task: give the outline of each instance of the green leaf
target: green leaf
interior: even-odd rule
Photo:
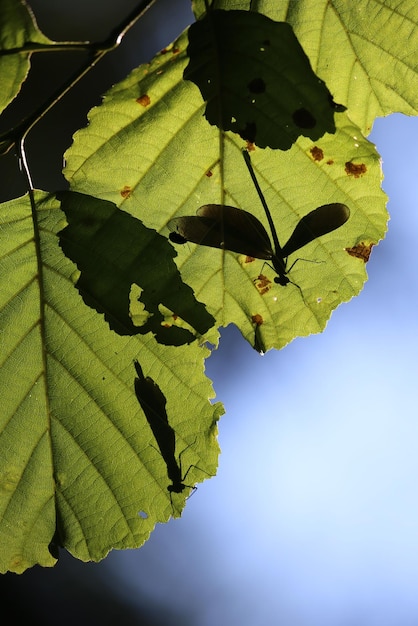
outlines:
[[[180,513],[190,489],[170,494],[167,468],[134,391],[135,359],[140,361],[144,375],[156,380],[167,401],[167,416],[176,436],[175,456],[184,475],[187,471],[187,485],[193,485],[215,474],[218,449],[215,436],[221,405],[208,402],[214,393],[203,373],[203,361],[209,352],[195,343],[186,347],[160,347],[149,333],[144,337],[122,337],[111,331],[102,317],[84,304],[74,285],[76,269],[59,248],[57,234],[65,225],[65,219],[55,200],[39,193],[37,209],[32,212],[28,197],[4,203],[0,215],[1,256],[0,325],[2,336],[0,379],[2,402],[0,426],[0,571],[21,572],[37,563],[46,566],[54,565],[57,544],[63,546],[81,560],[101,560],[111,548],[136,548],[145,541],[156,524]]]
[[[198,300],[204,302],[220,327],[235,323],[249,342],[264,351],[272,347],[280,348],[296,337],[321,331],[334,308],[359,292],[366,278],[364,261],[347,253],[346,248],[377,243],[386,231],[385,196],[381,189],[381,169],[378,153],[345,114],[339,114],[336,135],[327,134],[315,143],[303,137],[287,152],[265,149],[252,152],[252,162],[273,216],[280,242],[285,243],[299,220],[316,207],[330,203],[344,203],[350,208],[351,217],[343,227],[310,243],[300,254],[306,261],[298,261],[288,277],[301,288],[273,284],[274,272],[261,261],[247,258],[228,251],[193,245],[178,246],[178,264],[184,280],[192,287]],[[65,173],[74,190],[109,199],[159,232],[168,234],[167,223],[174,217],[194,214],[204,204],[225,204],[244,209],[255,215],[267,227],[265,216],[240,152],[246,144],[231,133],[225,133],[209,125],[203,117],[204,107],[198,90],[182,77],[187,60],[187,38],[184,34],[174,44],[171,51],[158,55],[149,65],[140,67],[106,94],[103,105],[90,111],[88,127],[76,133],[73,146],[67,152]],[[123,189],[129,189],[129,197],[125,197]]]
[[[18,0],[0,0],[0,73],[1,79],[0,102],[0,112],[4,110],[17,95],[29,71],[31,49],[35,49],[39,45],[50,45],[55,44],[42,34],[29,7],[25,2]],[[24,52],[26,47],[28,51]]]
[[[344,111],[344,107],[335,104],[326,86],[314,73],[306,56],[289,24],[276,22],[259,13],[244,11],[210,11],[205,17],[192,25],[189,30],[189,44],[187,50],[190,60],[184,72],[184,78],[193,81],[199,88],[206,103],[205,116],[209,123],[225,130],[231,130],[250,142],[262,148],[267,146],[287,150],[301,134],[317,141],[325,132],[335,133],[334,114],[335,110]]]
[[[349,110],[350,119],[360,127],[363,134],[368,134],[376,117],[398,112],[410,115],[418,115],[417,79],[418,51],[416,36],[418,25],[418,5],[415,0],[366,0],[359,2],[349,2],[345,0],[321,0],[314,3],[310,0],[253,0],[250,7],[276,21],[285,21],[291,24],[305,52],[309,57],[313,70],[327,85],[337,102],[342,102]],[[248,0],[214,0],[213,9],[239,9],[248,10]],[[201,16],[205,11],[205,0],[194,0],[193,7],[196,16]]]
[[[416,116],[418,112],[417,82],[418,52],[415,39],[418,27],[418,4],[413,0],[404,0],[400,3],[395,0],[369,0],[359,3],[334,0],[332,4],[324,3],[321,23],[316,24],[312,33],[311,4],[305,0],[298,4],[298,10],[289,2],[289,20],[294,26],[297,36],[311,60],[314,70],[328,85],[336,99],[340,98],[349,109],[351,118],[367,135],[376,117],[398,112]],[[318,49],[317,43],[320,36],[321,45]],[[310,23],[308,32],[308,19]]]
[[[179,327],[176,323],[185,321],[202,336],[214,323],[214,318],[206,312],[205,307],[196,301],[190,288],[182,282],[173,258],[176,254],[165,238],[151,229],[147,229],[140,221],[118,209],[113,203],[73,192],[62,192],[58,194],[69,225],[59,233],[61,246],[64,252],[79,268],[81,275],[76,284],[85,303],[104,315],[111,329],[122,335],[145,334],[151,331],[160,343],[174,345],[189,343],[195,339],[195,334],[186,328]],[[132,285],[137,285],[141,292],[138,299],[147,313],[139,327],[130,313],[129,301]],[[172,312],[167,320],[164,316],[161,307]]]

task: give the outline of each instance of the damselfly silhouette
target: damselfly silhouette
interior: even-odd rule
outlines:
[[[167,468],[167,474],[172,484],[166,488],[171,493],[181,493],[187,488],[195,489],[193,486],[184,484],[184,482],[191,468],[196,466],[191,465],[183,477],[180,462],[177,461],[175,454],[176,442],[176,437],[174,429],[169,425],[166,409],[166,398],[159,387],[152,378],[144,376],[139,362],[135,359],[134,363],[137,375],[134,382],[135,392],[138,400],[152,431]]]
[[[343,225],[350,217],[350,210],[345,204],[335,203],[322,205],[301,218],[286,244],[282,247],[279,242],[278,235],[269,209],[253,169],[249,153],[243,150],[245,161],[265,212],[272,234],[273,246],[266,230],[258,218],[246,211],[229,205],[209,204],[201,206],[197,211],[195,216],[186,216],[175,218],[169,222],[168,226],[172,231],[169,236],[170,240],[178,244],[183,244],[188,241],[205,246],[227,250],[264,260],[270,260],[276,273],[275,282],[283,286],[291,282],[287,275],[296,261],[288,268],[287,260],[290,255],[318,237],[329,233]]]

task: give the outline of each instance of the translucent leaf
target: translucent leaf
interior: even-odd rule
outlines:
[[[260,147],[288,149],[301,134],[316,141],[326,132],[335,132],[334,115],[335,110],[343,111],[344,107],[335,104],[326,86],[314,73],[306,56],[289,24],[274,21],[259,13],[244,11],[210,11],[205,17],[192,25],[189,30],[189,43],[187,51],[190,59],[184,73],[184,78],[192,81],[198,86],[207,105],[205,115],[208,122],[224,130],[231,130]]]
[[[160,347],[149,333],[144,337],[123,337],[111,332],[103,318],[84,304],[73,283],[77,269],[63,254],[58,245],[57,232],[65,226],[65,218],[56,201],[40,195],[37,210],[32,214],[28,197],[4,203],[0,215],[1,256],[0,325],[2,341],[0,376],[2,407],[0,423],[0,571],[20,572],[37,563],[46,566],[54,565],[57,546],[61,545],[81,560],[100,560],[113,548],[137,547],[145,541],[157,522],[165,522],[171,515],[178,516],[193,485],[215,474],[217,458],[216,423],[222,407],[209,403],[214,391],[203,373],[203,359],[209,352],[195,344],[185,347]],[[175,433],[175,457],[189,486],[179,493],[170,493],[167,468],[135,393],[135,359],[140,362],[144,375],[156,380],[167,403],[167,417]]]
[[[417,80],[418,52],[415,39],[418,26],[418,4],[413,0],[387,0],[383,3],[377,0],[368,0],[358,3],[335,0],[330,4],[323,2],[323,16],[320,24],[316,24],[312,33],[312,19],[308,28],[312,6],[306,0],[298,4],[298,10],[289,2],[289,20],[293,25],[302,45],[310,58],[314,69],[322,79],[326,81],[336,99],[341,98],[350,111],[350,117],[365,133],[369,132],[376,117],[396,112],[414,115],[418,114],[418,102],[415,85]],[[315,46],[320,36],[321,46]]]
[[[260,12],[276,21],[285,21],[292,25],[298,39],[309,58],[314,71],[327,85],[336,101],[344,104],[348,109],[351,120],[357,124],[365,135],[369,133],[375,118],[395,111],[414,116],[418,113],[417,89],[418,48],[416,44],[416,36],[418,25],[418,5],[415,0],[384,0],[366,0],[359,2],[349,2],[345,0],[323,0],[313,3],[309,0],[252,0],[251,9]],[[248,0],[215,0],[211,5],[216,9],[239,9],[248,10]],[[202,16],[205,11],[205,0],[194,0],[193,7],[196,16]]]
[[[36,46],[41,44],[46,45],[54,43],[42,34],[28,5],[22,0],[0,0],[0,73],[1,79],[0,102],[0,112],[4,110],[7,106],[17,95],[29,71],[30,65],[30,50],[36,49]],[[29,48],[26,53],[24,47]]]
[[[205,303],[219,325],[236,324],[251,344],[262,351],[283,346],[294,338],[322,330],[332,310],[342,301],[348,300],[359,292],[366,277],[364,261],[345,251],[359,244],[368,245],[377,243],[386,230],[385,196],[381,190],[381,171],[379,157],[373,145],[362,137],[358,129],[344,113],[339,114],[336,135],[327,134],[315,143],[303,137],[287,152],[257,149],[251,153],[254,167],[274,219],[280,242],[285,243],[299,220],[316,207],[330,203],[343,203],[349,207],[352,216],[341,229],[310,242],[299,255],[308,261],[298,261],[288,275],[298,287],[276,285],[273,281],[275,273],[261,261],[231,252],[191,244],[178,246],[178,264],[184,280],[191,285],[198,300]],[[235,135],[220,131],[206,122],[201,97],[195,86],[181,79],[186,62],[187,37],[183,35],[168,52],[158,55],[149,65],[140,67],[105,96],[103,105],[90,111],[88,127],[76,133],[73,145],[66,154],[67,164],[65,173],[75,190],[109,199],[150,227],[168,235],[167,223],[174,217],[193,216],[202,205],[224,204],[244,209],[255,215],[267,227],[265,215],[243,160],[242,149],[246,144]],[[129,188],[128,198],[123,192]]]

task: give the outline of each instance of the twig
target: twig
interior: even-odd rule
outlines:
[[[18,155],[21,159],[29,187],[33,189],[24,151],[24,143],[28,134],[41,119],[109,52],[117,48],[125,35],[144,14],[156,0],[142,0],[136,7],[110,34],[105,41],[97,43],[85,43],[81,42],[75,47],[75,43],[71,43],[66,49],[72,50],[76,49],[89,50],[88,60],[66,81],[35,111],[16,126],[0,136],[0,154],[4,154],[17,144]]]

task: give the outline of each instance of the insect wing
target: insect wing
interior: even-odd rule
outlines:
[[[174,452],[175,442],[175,432],[169,424],[166,409],[166,398],[157,384],[149,377],[144,377],[140,364],[135,359],[134,363],[137,374],[134,383],[135,392],[140,405],[150,426],[164,459],[166,459],[165,449]]]
[[[171,231],[169,237],[172,242],[178,244],[184,244],[188,242],[196,243],[202,245],[206,245],[204,241],[202,241],[207,235],[210,225],[205,223],[196,216],[183,216],[170,220],[168,226]]]
[[[183,244],[187,243],[187,239],[182,236],[177,230],[170,232],[169,237],[170,241],[177,244]]]
[[[319,237],[333,231],[343,225],[348,219],[350,215],[350,211],[348,207],[341,203],[334,203],[321,206],[315,209],[302,218],[297,225],[287,243],[283,246],[282,251],[283,258],[287,258],[292,253]]]
[[[158,416],[158,418],[168,422],[165,409],[166,403],[166,399],[159,387],[150,377],[145,377],[139,362],[135,359],[134,364],[136,371],[138,377],[134,380],[135,391],[139,402],[144,413],[150,413]]]
[[[169,223],[169,227],[174,230],[175,239],[182,238],[197,244],[215,248],[223,249],[261,259],[271,259],[273,253],[270,240],[266,230],[259,220],[251,214],[235,207],[225,205],[209,204],[199,208],[196,216],[187,216],[176,218]]]

